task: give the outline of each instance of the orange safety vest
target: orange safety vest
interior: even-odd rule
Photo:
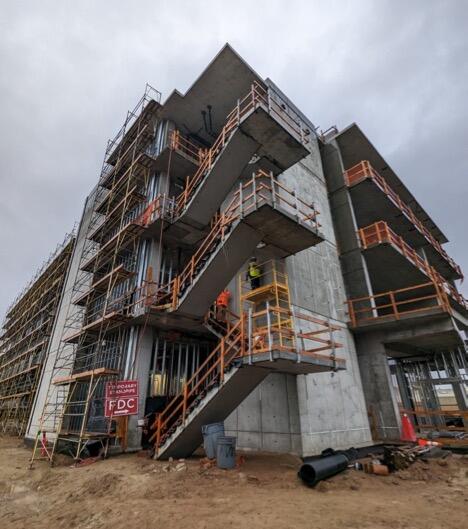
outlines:
[[[216,302],[217,306],[223,307],[227,307],[230,299],[231,294],[230,294],[229,290],[223,290],[218,296]]]

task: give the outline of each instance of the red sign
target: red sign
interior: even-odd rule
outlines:
[[[114,417],[138,414],[138,403],[139,397],[138,384],[138,380],[128,380],[124,381],[110,382],[106,383],[105,398],[105,417]]]

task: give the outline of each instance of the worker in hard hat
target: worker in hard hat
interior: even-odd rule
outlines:
[[[216,318],[218,322],[226,326],[227,322],[227,311],[231,295],[230,291],[228,289],[224,289],[218,296],[216,300]]]
[[[249,262],[247,270],[247,280],[250,281],[250,285],[252,290],[256,289],[260,287],[261,273],[261,269],[257,262],[256,257],[252,257]]]

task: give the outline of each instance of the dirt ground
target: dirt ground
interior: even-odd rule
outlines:
[[[73,469],[67,460],[62,460],[52,469],[44,462],[37,462],[32,470],[28,469],[29,452],[18,439],[0,438],[0,529],[46,528],[113,529],[129,528],[214,529],[233,527],[254,529],[299,528],[303,529],[366,528],[373,529],[386,528],[463,529],[468,527],[468,456],[451,456],[443,461],[417,462],[410,469],[384,477],[369,475],[351,469],[320,484],[314,489],[306,488],[297,477],[300,460],[290,455],[245,454],[245,461],[238,470],[225,471],[214,468],[200,469],[200,459],[192,458],[179,465],[178,460],[170,464],[128,454]]]

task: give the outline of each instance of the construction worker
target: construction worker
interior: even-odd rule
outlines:
[[[229,289],[224,289],[218,296],[216,302],[216,318],[218,322],[225,324],[227,323],[227,310],[231,296]]]
[[[252,257],[249,262],[247,273],[247,278],[250,282],[250,285],[252,290],[256,289],[260,287],[261,271],[260,267],[257,263],[256,257]]]

